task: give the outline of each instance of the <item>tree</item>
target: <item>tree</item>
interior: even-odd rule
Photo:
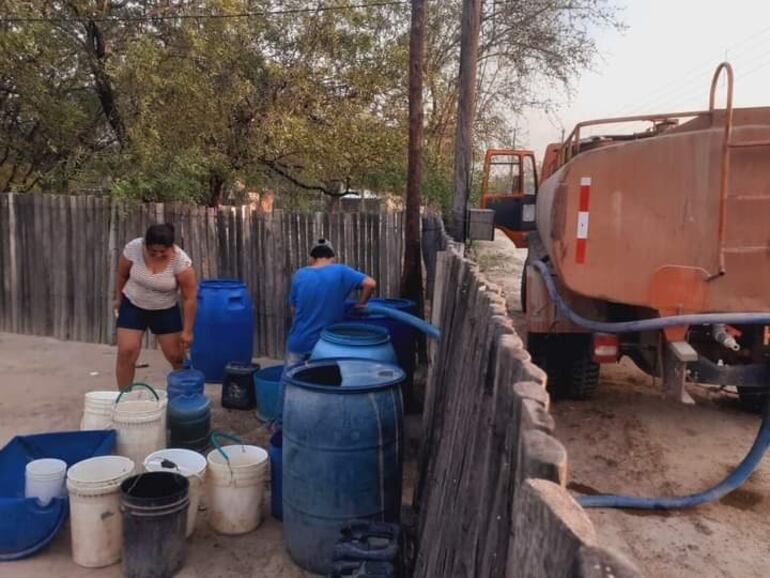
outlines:
[[[0,20],[0,186],[4,190],[68,191],[97,188],[145,200],[190,199],[213,206],[238,190],[266,188],[294,194],[333,197],[367,189],[403,196],[406,178],[409,5],[325,3],[311,6],[304,0],[59,0],[6,0]],[[613,23],[612,0],[484,0],[482,15],[478,95],[474,129],[481,145],[508,134],[508,125],[523,104],[544,102],[535,87],[548,81],[562,86],[588,64],[596,51],[587,27]],[[450,197],[459,47],[459,2],[436,2],[426,20],[424,177],[422,191],[425,202],[444,205]]]

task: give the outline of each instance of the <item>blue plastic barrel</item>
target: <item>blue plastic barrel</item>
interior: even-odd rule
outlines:
[[[191,353],[193,366],[205,375],[206,382],[221,383],[224,377],[225,367],[229,362],[250,363],[252,356],[254,339],[253,334],[254,318],[251,300],[245,284],[236,280],[215,279],[203,281],[199,284],[197,313],[194,328],[194,339]]]
[[[254,383],[257,407],[256,416],[262,421],[267,422],[275,420],[279,414],[279,406],[281,398],[281,379],[284,369],[284,365],[278,365],[262,369],[254,374]]]
[[[185,394],[203,394],[205,386],[205,375],[200,371],[193,369],[189,360],[185,360],[184,364],[182,369],[171,371],[167,377],[167,388],[168,400],[170,401],[179,396]]]
[[[211,422],[211,408],[210,400],[203,394],[190,392],[178,396],[168,401],[167,420],[169,432],[169,447],[187,449],[201,452],[205,451],[208,446]]]
[[[279,520],[283,520],[282,489],[282,431],[277,431],[270,439],[268,451],[270,461],[271,481],[271,512],[273,517]]]
[[[360,359],[324,359],[287,369],[283,423],[283,501],[284,533],[288,551],[296,563],[310,571],[325,575],[331,570],[333,550],[342,528],[358,521],[398,522],[401,504],[402,445],[403,406],[400,388],[405,373],[394,364]]]
[[[411,326],[377,313],[361,313],[352,308],[355,303],[351,301],[346,306],[346,320],[353,321],[383,327],[387,329],[398,360],[398,364],[405,370],[407,383],[411,382],[415,367],[416,349],[416,330]],[[370,303],[393,308],[414,315],[418,312],[415,301],[404,299],[371,298]]]
[[[387,329],[361,323],[346,322],[332,325],[322,331],[320,339],[312,351],[311,359],[344,358],[358,358],[397,364],[398,360]]]

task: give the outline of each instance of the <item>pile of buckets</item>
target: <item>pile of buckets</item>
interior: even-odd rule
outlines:
[[[206,501],[209,525],[218,533],[231,535],[249,533],[261,525],[264,492],[270,479],[272,515],[283,520],[286,545],[293,560],[304,569],[320,574],[339,576],[396,576],[393,541],[397,542],[400,511],[403,450],[403,413],[402,386],[411,380],[415,354],[415,333],[379,315],[362,315],[351,309],[347,321],[325,329],[309,360],[288,368],[281,365],[262,369],[250,362],[251,343],[241,343],[251,334],[250,303],[241,283],[216,281],[200,290],[198,323],[239,325],[240,330],[195,327],[197,338],[192,362],[169,374],[166,391],[137,383],[124,392],[93,391],[86,394],[80,435],[97,434],[109,437],[110,443],[78,457],[25,459],[24,495],[42,504],[59,503],[60,517],[51,524],[57,532],[67,511],[65,496],[70,498],[72,557],[77,564],[94,569],[123,561],[126,577],[173,576],[184,564],[187,539],[193,534],[202,499]],[[276,426],[267,450],[229,435],[211,432],[211,400],[205,395],[205,381],[222,383],[222,406],[227,408],[256,411],[258,419]],[[392,533],[386,555],[379,551],[353,558],[365,542],[361,528],[378,523],[373,540],[382,540],[382,527]],[[412,302],[381,300],[383,304],[410,311]],[[236,348],[240,348],[235,361],[228,357]]]

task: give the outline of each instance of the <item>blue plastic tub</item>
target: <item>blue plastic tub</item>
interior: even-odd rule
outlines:
[[[43,548],[52,541],[64,523],[68,510],[68,498],[55,498],[45,507],[40,507],[36,499],[24,497],[25,471],[27,463],[36,459],[55,458],[65,461],[68,467],[88,458],[110,454],[115,444],[116,435],[114,430],[91,430],[84,431],[49,433],[14,437],[0,452],[0,560],[14,560],[30,556]]]
[[[257,409],[256,414],[257,418],[264,422],[274,421],[279,416],[279,406],[281,398],[281,379],[284,369],[284,365],[277,365],[262,369],[254,374],[254,383],[257,405]]]

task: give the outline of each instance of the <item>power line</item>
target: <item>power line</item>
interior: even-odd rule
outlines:
[[[675,82],[662,85],[651,92],[640,101],[623,106],[609,116],[624,116],[633,112],[647,109],[664,101],[669,101],[675,96],[679,97],[683,92],[691,91],[697,85],[702,85],[701,78],[706,77],[710,78],[715,68],[715,63],[724,59],[715,56],[690,68],[689,72],[678,78]],[[762,39],[770,30],[770,26],[765,26],[755,32],[730,46],[726,50],[730,60],[754,51],[757,47],[761,47],[767,39]]]
[[[220,14],[167,14],[124,16],[108,16],[100,17],[84,16],[80,17],[54,16],[33,16],[13,15],[0,17],[0,24],[9,23],[24,23],[45,22],[50,23],[91,21],[96,23],[105,22],[136,22],[185,19],[232,19],[262,17],[281,15],[289,15],[335,11],[384,7],[408,4],[408,0],[390,0],[377,2],[356,3],[337,5],[320,5],[313,8],[280,9],[272,10],[224,13]]]

